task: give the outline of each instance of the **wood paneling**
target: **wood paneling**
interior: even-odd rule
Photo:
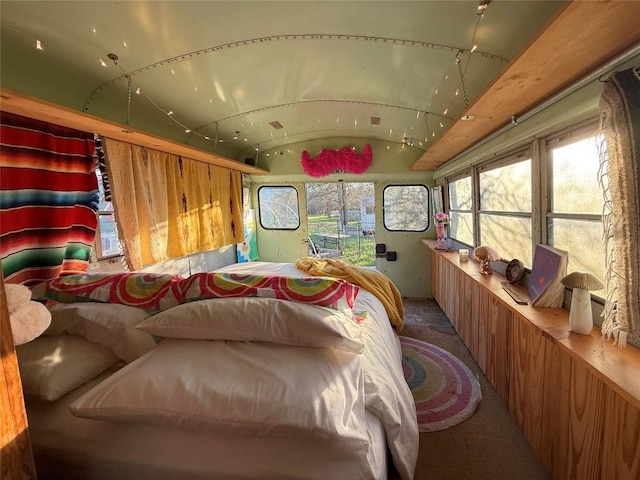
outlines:
[[[102,136],[180,156],[198,161],[247,173],[257,175],[267,174],[268,171],[208,152],[162,138],[140,131],[133,130],[127,126],[106,120],[5,89],[0,89],[1,110],[11,113],[90,133],[96,133]]]
[[[640,410],[632,406],[619,395],[615,394],[612,390],[607,390],[606,395],[607,412],[605,417],[602,449],[603,455],[601,479],[640,479]]]
[[[484,138],[511,122],[511,117],[520,115],[542,102],[640,41],[640,29],[637,22],[640,17],[640,1],[571,1],[547,26],[545,30],[516,58],[511,61],[500,75],[464,113],[475,116],[474,121],[463,121],[459,119],[412,165],[412,170],[429,171],[440,166]]]
[[[597,331],[590,335],[571,334],[568,327],[568,312],[562,309],[552,309],[517,305],[500,287],[501,276],[497,274],[487,277],[479,274],[477,262],[459,263],[456,254],[433,251],[433,276],[434,296],[496,391],[504,401],[514,419],[550,474],[555,479],[602,480],[638,480],[640,475],[640,351],[632,347],[621,349],[602,341]]]
[[[36,478],[35,469],[28,431],[22,388],[6,302],[4,282],[0,271],[0,419],[0,478],[4,480],[13,480],[32,479]]]

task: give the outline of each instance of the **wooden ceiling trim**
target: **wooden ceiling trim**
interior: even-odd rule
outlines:
[[[218,166],[240,171],[244,173],[261,175],[268,174],[267,170],[242,163],[182,144],[141,132],[124,125],[108,121],[94,116],[57,105],[5,89],[0,89],[0,109],[7,112],[86,132],[96,133],[102,136],[184,157]]]
[[[432,171],[510,122],[512,117],[524,113],[640,41],[640,32],[637,21],[640,16],[640,2],[611,1],[607,2],[572,1],[554,18],[543,31],[518,57],[511,61],[500,76],[464,113],[476,117],[471,121],[459,120],[413,164],[412,171]]]

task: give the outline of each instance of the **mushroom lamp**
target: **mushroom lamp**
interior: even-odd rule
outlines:
[[[480,273],[484,275],[491,275],[493,272],[490,262],[499,260],[500,257],[496,250],[490,247],[486,246],[477,246],[473,252],[473,258],[480,262]]]
[[[569,321],[571,331],[581,334],[587,335],[591,333],[593,327],[593,323],[590,291],[603,289],[603,283],[591,274],[587,272],[576,271],[569,274],[560,280],[564,286],[572,289],[572,300],[571,300]]]

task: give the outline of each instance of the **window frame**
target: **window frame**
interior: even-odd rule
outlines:
[[[393,232],[410,232],[408,233],[425,232],[431,227],[431,206],[432,200],[430,188],[425,185],[420,183],[396,184],[386,184],[382,191],[382,224],[386,231]],[[426,222],[427,224],[425,228],[420,230],[392,229],[388,227],[386,222],[387,218],[387,212],[385,206],[385,192],[392,187],[398,188],[401,187],[422,187],[425,189],[427,198],[425,206],[426,210]]]
[[[297,188],[291,185],[261,185],[256,192],[258,216],[261,228],[268,230],[274,230],[295,231],[301,228],[300,207],[300,195]],[[267,188],[272,189],[289,189],[294,191],[296,196],[296,204],[297,212],[293,212],[297,217],[297,225],[294,227],[277,227],[265,226],[263,222],[262,205],[260,194],[262,190]],[[286,208],[290,208],[288,204]]]
[[[579,213],[559,213],[551,211],[553,187],[552,149],[568,145],[599,134],[599,120],[593,117],[567,127],[550,131],[533,139],[500,153],[498,157],[493,153],[484,154],[469,165],[446,176],[444,182],[446,186],[445,199],[447,211],[451,213],[450,184],[463,178],[471,177],[473,199],[472,203],[474,244],[470,248],[478,247],[481,236],[480,215],[487,214],[531,219],[531,242],[532,256],[536,245],[540,243],[553,246],[550,242],[549,227],[551,221],[557,219],[601,221],[601,214]],[[531,161],[531,213],[521,212],[482,210],[480,203],[480,174],[485,171],[522,161],[528,157]],[[599,303],[603,303],[603,299],[597,295],[592,294],[592,299]],[[462,246],[468,245],[453,238],[452,239]],[[453,210],[467,213],[467,210]],[[530,268],[525,269],[530,273]]]

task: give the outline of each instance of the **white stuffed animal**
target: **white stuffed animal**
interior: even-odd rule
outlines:
[[[47,329],[51,322],[51,315],[49,311],[43,304],[31,300],[31,291],[27,286],[19,284],[7,284],[5,286],[5,291],[11,327],[13,335],[14,345],[20,345],[26,343],[38,337]]]

